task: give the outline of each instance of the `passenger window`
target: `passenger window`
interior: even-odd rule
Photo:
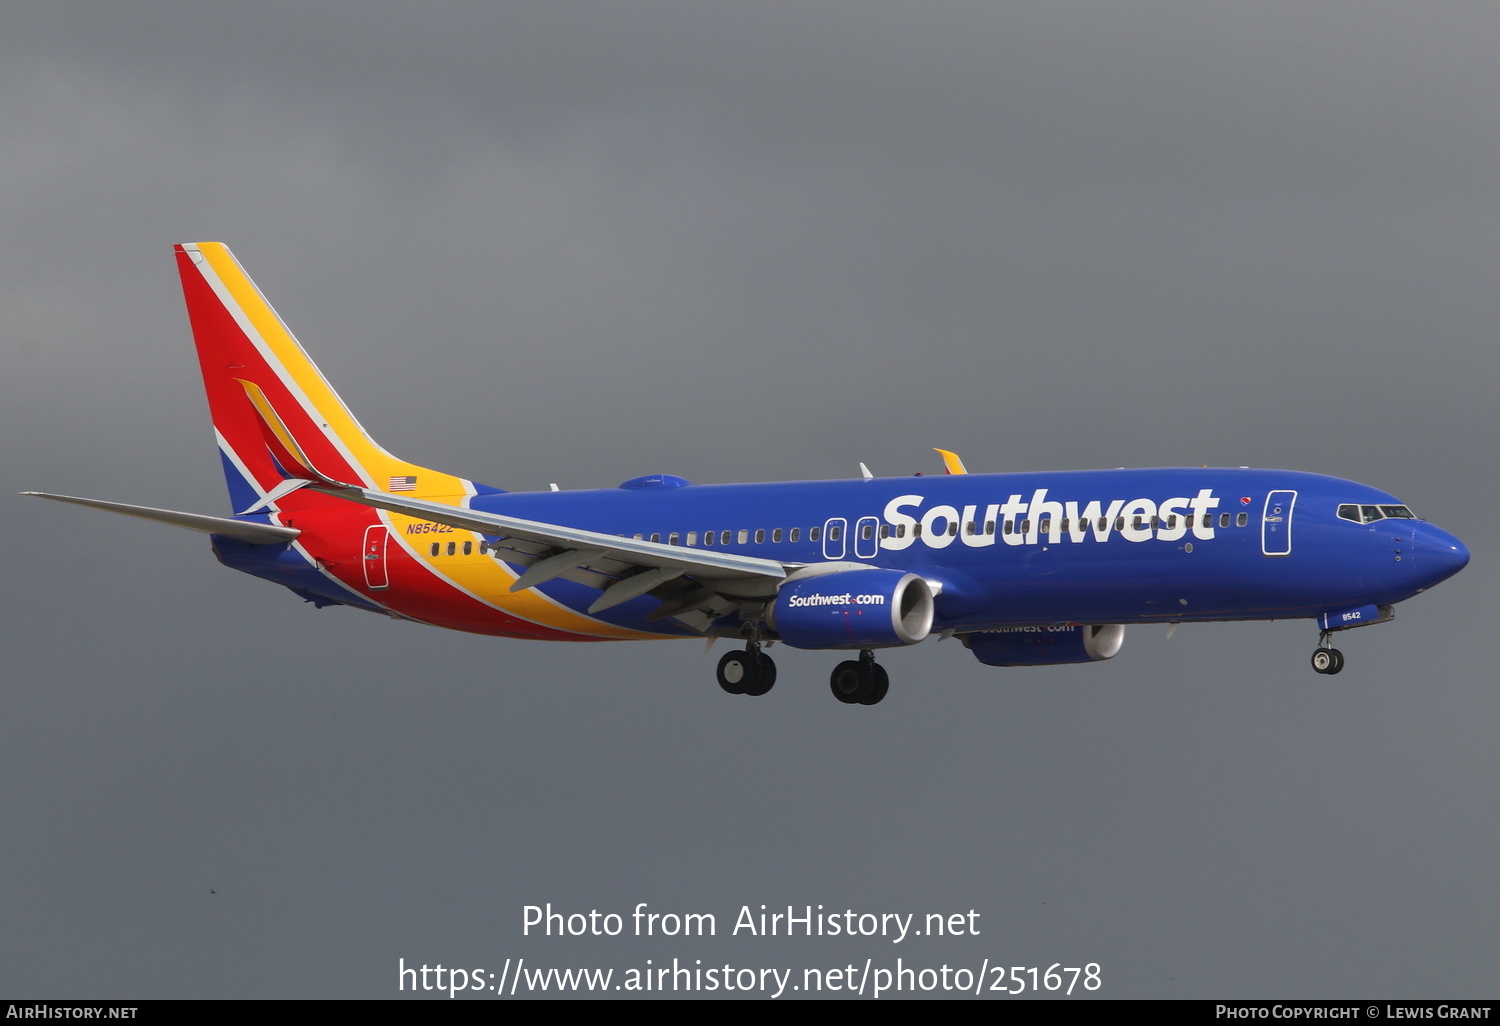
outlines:
[[[721,533],[719,541],[721,545],[729,545],[731,542],[731,532],[726,530]]]
[[[1116,518],[1115,525],[1115,530],[1119,531],[1123,531],[1125,526],[1125,521],[1122,515]]]
[[[808,536],[810,542],[817,542],[820,540],[821,532],[821,527],[814,527],[809,530]]]
[[[1177,514],[1169,515],[1168,522],[1168,530],[1177,528]]]
[[[472,541],[465,541],[463,544],[463,554],[467,556],[472,554]]]
[[[446,553],[449,557],[455,555],[456,547],[456,542],[448,542],[446,548]]]
[[[686,545],[690,547],[697,545],[697,532],[688,532],[686,538]]]
[[[1141,530],[1143,525],[1142,522],[1142,518],[1139,514],[1132,518],[1132,525],[1134,530]]]
[[[633,536],[634,540],[644,540],[643,534],[638,533]]]
[[[873,539],[873,525],[866,524],[861,527],[861,539],[867,541]]]
[[[959,525],[957,520],[949,522],[947,533],[950,536],[956,536],[958,533]]]
[[[704,545],[710,547],[714,545],[716,536],[715,532],[710,531],[704,533]]]
[[[1151,518],[1150,525],[1152,529],[1158,529],[1160,526],[1160,517],[1153,515]]]
[[[800,541],[800,528],[792,528],[790,532],[790,536],[789,540],[793,543]]]
[[[1236,517],[1236,526],[1241,527],[1247,526],[1248,522],[1248,513],[1241,512]]]
[[[891,527],[887,524],[881,525],[880,537],[883,539],[889,538],[891,534]]]
[[[1210,513],[1206,513],[1202,515],[1202,527],[1207,528],[1212,528],[1213,524],[1213,515]]]
[[[440,543],[433,542],[431,546],[430,555],[434,557],[438,556],[440,552]]]
[[[1030,519],[1026,519],[1021,522],[1020,528],[1020,532],[1023,536],[1029,534],[1031,530],[1031,523]]]
[[[783,536],[783,530],[779,528],[773,530],[772,537],[773,543],[781,543]]]
[[[1013,534],[1013,521],[1007,519],[1003,524],[1003,534],[1007,536]]]
[[[763,544],[765,540],[765,533],[764,529],[757,529],[755,532],[755,544]]]
[[[1108,522],[1106,517],[1100,517],[1097,522],[1096,529],[1099,531],[1106,531]]]
[[[1068,532],[1070,528],[1070,518],[1063,518],[1061,521],[1059,530],[1062,532]]]
[[[745,529],[741,529],[738,533],[737,540],[739,544],[746,544],[749,539],[749,532]]]
[[[830,527],[829,534],[829,539],[832,541],[840,541],[842,528],[838,525]]]
[[[1050,518],[1039,520],[1039,533],[1046,534],[1050,534],[1052,522]]]
[[[1219,527],[1224,528],[1228,528],[1230,525],[1230,513],[1221,513],[1219,519]]]
[[[679,543],[680,536],[678,532],[671,532],[669,535],[667,544],[674,546],[678,545]]]
[[[904,538],[906,534],[906,525],[902,524],[897,527],[896,534],[897,538]]]
[[[996,521],[986,521],[985,530],[985,534],[992,537],[995,533],[996,525]]]

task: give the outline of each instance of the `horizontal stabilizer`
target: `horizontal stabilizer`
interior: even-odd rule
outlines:
[[[228,537],[251,544],[286,544],[299,536],[298,529],[220,517],[165,510],[92,499],[35,492],[24,492],[20,494],[55,500],[164,523],[194,531]]]

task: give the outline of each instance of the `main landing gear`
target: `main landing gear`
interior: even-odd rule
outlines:
[[[1311,658],[1312,668],[1318,673],[1328,675],[1338,674],[1344,668],[1344,657],[1338,649],[1331,647],[1329,633],[1325,632],[1320,635],[1319,646],[1314,652]]]
[[[835,698],[846,704],[876,705],[885,697],[889,688],[889,678],[885,669],[875,662],[873,650],[862,649],[858,660],[840,662],[831,673],[830,688]]]
[[[744,650],[727,652],[718,662],[717,680],[720,687],[729,694],[759,697],[769,692],[776,682],[777,672],[774,661],[761,651],[760,642],[748,641]],[[885,697],[889,689],[889,678],[885,669],[875,662],[873,650],[864,649],[857,660],[849,660],[839,663],[832,672],[830,686],[832,693],[841,703],[874,706]]]
[[[761,652],[759,643],[750,641],[744,651],[732,651],[722,656],[717,669],[717,679],[720,686],[726,693],[738,695],[762,696],[769,692],[775,684],[777,673],[774,661],[767,655]]]

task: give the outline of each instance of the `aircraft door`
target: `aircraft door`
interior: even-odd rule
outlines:
[[[858,558],[867,559],[874,558],[877,554],[879,546],[879,540],[878,536],[880,521],[874,517],[865,517],[858,520],[855,528],[854,543],[855,551]]]
[[[826,560],[838,560],[844,558],[846,547],[845,533],[847,529],[847,521],[843,518],[831,518],[825,522],[823,529],[823,553]]]
[[[1277,490],[1269,493],[1264,506],[1262,522],[1262,551],[1266,556],[1288,556],[1291,552],[1291,537],[1292,515],[1297,492],[1293,490]]]
[[[363,556],[362,561],[367,587],[373,590],[386,589],[389,585],[386,560],[386,551],[389,538],[389,533],[384,524],[376,524],[367,527],[364,534]]]

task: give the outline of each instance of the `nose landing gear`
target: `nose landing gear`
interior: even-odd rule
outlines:
[[[717,669],[717,681],[722,689],[730,694],[760,697],[769,692],[775,684],[777,673],[775,664],[771,657],[762,653],[758,642],[747,642],[745,651],[732,651],[722,656]]]
[[[1338,649],[1331,647],[1330,642],[1331,635],[1325,631],[1320,636],[1319,646],[1312,655],[1311,662],[1314,671],[1321,674],[1332,675],[1339,673],[1344,668],[1344,657]]]
[[[830,688],[835,698],[846,704],[876,705],[885,697],[889,688],[889,678],[885,669],[875,662],[873,650],[862,649],[858,660],[850,660],[839,663],[831,673]]]

